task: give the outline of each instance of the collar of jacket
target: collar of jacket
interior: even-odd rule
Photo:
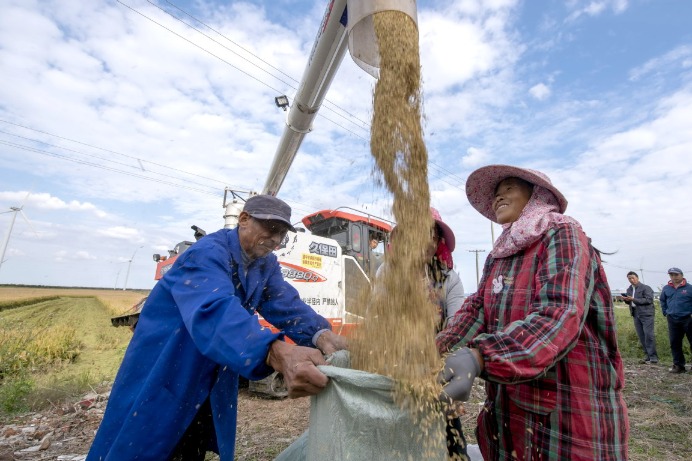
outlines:
[[[667,283],[674,288],[678,288],[686,285],[687,284],[686,279],[687,278],[683,278],[682,281],[678,287],[675,287],[673,284],[672,280],[671,280]]]

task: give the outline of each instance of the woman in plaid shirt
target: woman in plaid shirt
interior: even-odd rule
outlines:
[[[599,255],[575,219],[563,215],[568,202],[543,173],[505,165],[493,165],[477,169],[468,179],[466,189],[470,203],[481,213],[504,228],[485,264],[478,291],[467,298],[461,310],[436,338],[440,353],[448,353],[443,377],[444,397],[454,400],[466,400],[474,379],[479,374],[486,382],[487,399],[478,417],[477,439],[485,460],[580,460],[589,461],[626,460],[629,428],[627,410],[622,394],[624,379],[622,362],[617,346],[612,298]]]

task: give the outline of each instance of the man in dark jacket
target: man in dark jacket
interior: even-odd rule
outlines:
[[[223,229],[202,238],[180,256],[172,268],[154,287],[141,313],[139,321],[114,383],[105,414],[88,456],[89,461],[169,460],[202,461],[207,451],[219,452],[221,461],[233,461],[234,455],[239,374],[254,381],[266,377],[275,370],[283,373],[291,398],[317,394],[327,385],[328,378],[315,367],[326,364],[323,355],[345,347],[345,340],[331,331],[329,323],[301,300],[297,291],[283,279],[278,261],[273,253],[289,230],[294,231],[290,219],[290,207],[276,197],[260,195],[248,198],[236,229]],[[259,324],[256,311],[281,331],[277,334]],[[295,341],[295,345],[284,342],[284,334]]]
[[[692,290],[690,286],[683,277],[683,273],[678,267],[673,267],[668,270],[670,281],[667,285],[663,287],[660,297],[662,311],[664,316],[667,317],[670,343],[673,360],[673,365],[669,371],[672,373],[683,373],[686,371],[685,366],[685,358],[682,347],[683,339],[686,336],[692,349]]]
[[[639,362],[643,364],[655,364],[659,361],[656,349],[654,325],[655,310],[653,302],[654,296],[652,288],[640,282],[637,273],[631,271],[626,275],[631,285],[627,290],[627,296],[623,296],[623,301],[630,305],[630,311],[633,317],[635,328],[641,345],[646,355],[646,357]]]

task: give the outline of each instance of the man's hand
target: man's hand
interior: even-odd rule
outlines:
[[[271,344],[267,360],[269,366],[282,373],[288,390],[289,397],[294,398],[317,394],[325,388],[328,382],[328,377],[319,371],[315,366],[327,364],[321,352],[316,349],[288,344],[280,340],[276,340]]]
[[[343,350],[348,349],[348,342],[346,338],[342,336],[338,335],[333,332],[329,330],[321,334],[317,339],[316,346],[321,350],[324,355],[329,355],[339,350]]]
[[[440,373],[438,378],[440,383],[444,386],[439,398],[442,401],[450,403],[457,401],[465,401],[469,398],[473,383],[475,379],[480,373],[482,369],[482,359],[478,351],[465,347],[448,354],[445,358],[444,368]]]
[[[632,302],[634,298],[630,296],[622,296],[621,299],[626,302]]]

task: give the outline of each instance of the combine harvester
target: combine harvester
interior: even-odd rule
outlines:
[[[381,251],[375,251],[369,244],[373,238],[382,243],[377,248],[386,247],[393,226],[392,222],[350,208],[316,211],[301,220],[305,229],[298,228],[296,233],[289,232],[275,253],[282,268],[282,274],[299,292],[302,300],[329,321],[337,334],[349,335],[364,313],[359,311],[357,300],[362,290],[368,286],[384,256]],[[416,17],[415,0],[331,0],[328,5],[297,92],[286,117],[286,125],[275,154],[262,194],[277,195],[306,134],[311,131],[313,122],[347,50],[358,65],[376,78],[379,58],[372,22],[372,14],[385,10],[399,10],[412,17]],[[224,196],[224,228],[237,227],[238,217],[243,207],[242,192],[226,189]],[[263,381],[250,383],[250,390],[259,394],[280,398],[287,394],[280,375],[276,373]],[[153,255],[157,264],[155,280],[159,279],[171,268],[177,257],[195,242],[183,241],[169,251],[169,256]],[[113,326],[127,325],[134,329],[143,302],[132,312],[112,319]],[[192,226],[197,240],[206,234],[202,229]],[[275,99],[278,106],[283,98],[286,105],[289,101],[284,95]],[[271,327],[263,318],[259,322]]]

